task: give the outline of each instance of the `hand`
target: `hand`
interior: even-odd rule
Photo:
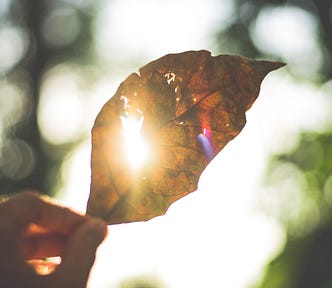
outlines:
[[[0,287],[21,288],[70,288],[85,288],[89,276],[90,270],[94,262],[96,249],[106,236],[107,232],[107,226],[103,221],[76,213],[67,208],[63,207],[42,199],[37,193],[29,192],[23,192],[0,204]],[[38,275],[30,264],[26,261],[30,259],[39,259],[61,255],[61,264],[50,275]]]

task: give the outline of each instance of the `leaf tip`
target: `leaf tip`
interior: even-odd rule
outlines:
[[[266,74],[270,72],[278,69],[286,65],[286,63],[277,61],[270,61],[264,60],[260,60],[256,62],[257,64],[257,68],[256,66],[257,71],[261,72],[264,74]]]

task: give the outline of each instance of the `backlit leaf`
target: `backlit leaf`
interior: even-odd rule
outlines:
[[[221,149],[241,131],[246,122],[245,114],[258,96],[261,82],[267,73],[284,65],[280,62],[258,61],[230,55],[211,56],[210,52],[202,50],[167,55],[146,65],[139,70],[139,74],[133,73],[120,85],[115,95],[105,104],[96,118],[92,132],[92,155],[91,160],[92,176],[90,196],[86,213],[102,218],[110,224],[147,220],[164,213],[173,202],[195,190],[201,173],[209,162]]]

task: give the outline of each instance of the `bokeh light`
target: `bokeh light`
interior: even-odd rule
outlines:
[[[43,136],[46,140],[56,144],[60,144],[72,141],[78,138],[82,133],[83,104],[82,95],[84,92],[80,90],[79,83],[79,76],[75,72],[75,68],[63,64],[52,68],[52,69],[45,74],[42,84],[41,89],[38,116],[38,122]]]
[[[149,59],[158,58],[162,55],[170,53],[201,49],[208,46],[212,46],[213,42],[211,37],[214,25],[221,23],[220,18],[230,15],[231,7],[228,0],[220,1],[213,0],[205,1],[195,1],[185,0],[180,2],[173,0],[165,2],[149,0],[142,2],[131,0],[123,1],[105,1],[103,9],[100,9],[95,22],[95,37],[97,54],[101,57],[102,61],[106,61],[112,65],[126,65],[137,62],[137,58],[143,63]],[[126,67],[131,69],[134,67]]]
[[[1,121],[3,124],[4,128],[8,128],[18,123],[24,115],[25,111],[28,110],[28,102],[25,95],[18,86],[13,84],[8,81],[0,81],[0,109]]]
[[[25,53],[28,45],[28,38],[24,30],[18,27],[7,25],[9,26],[2,26],[0,29],[0,49],[1,53],[0,60],[0,73],[8,72],[11,68],[21,60]]]
[[[77,14],[77,11],[69,6],[60,7],[60,6],[55,9],[52,9],[48,15],[46,16],[42,25],[41,30],[43,38],[47,45],[54,47],[67,45],[71,43],[79,36],[80,32],[80,20]]]
[[[277,57],[281,57],[285,62],[289,64],[290,69],[294,69],[295,74],[302,74],[310,77],[314,77],[322,66],[323,56],[322,52],[319,47],[318,40],[318,24],[316,19],[311,13],[291,5],[280,7],[271,7],[262,9],[255,22],[251,27],[251,34],[255,44],[258,49],[267,54]]]
[[[23,141],[18,139],[14,139],[6,142],[2,145],[1,153],[0,172],[5,176],[11,179],[20,180],[25,178],[32,173],[35,165],[35,154],[31,146]]]

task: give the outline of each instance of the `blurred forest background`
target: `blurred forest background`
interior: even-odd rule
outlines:
[[[112,94],[97,94],[100,81],[125,76],[150,61],[161,56],[160,52],[153,54],[149,53],[149,48],[156,35],[146,40],[146,48],[134,53],[136,47],[127,47],[127,51],[120,51],[103,42],[101,29],[112,30],[112,26],[106,28],[100,18],[100,11],[112,1],[52,0],[0,0],[0,193],[6,195],[27,188],[34,188],[53,196],[63,184],[63,162],[82,143],[88,141],[90,130],[97,112],[101,106]],[[308,131],[298,131],[296,143],[292,148],[271,156],[263,191],[259,196],[261,209],[281,223],[286,232],[286,242],[280,253],[268,263],[261,281],[253,287],[283,288],[332,287],[332,125],[327,125]],[[283,61],[288,64],[284,71],[295,83],[307,83],[332,97],[332,2],[324,0],[295,0],[291,1],[273,0],[221,0],[216,10],[227,5],[229,13],[216,23],[213,32],[213,54],[225,53],[238,54],[252,58],[263,58]],[[180,22],[171,25],[170,29],[180,29],[185,23]],[[187,0],[188,8],[183,14],[190,13],[191,2]],[[149,287],[148,284],[136,285],[124,287]],[[129,16],[123,15],[123,21],[130,21]],[[171,1],[176,11],[178,2]],[[325,123],[332,123],[330,118]],[[202,42],[202,49],[206,48]]]

